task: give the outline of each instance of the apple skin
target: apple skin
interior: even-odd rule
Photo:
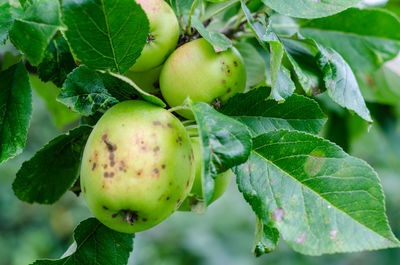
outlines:
[[[190,139],[182,123],[168,111],[152,104],[142,101],[134,100],[119,103],[108,110],[97,123],[89,137],[83,153],[81,169],[81,189],[88,207],[95,217],[106,226],[119,232],[132,233],[148,229],[156,225],[172,214],[180,205],[186,197],[192,186],[194,178],[194,171],[193,152]]]
[[[158,94],[160,93],[159,82],[159,78],[162,67],[162,65],[145,72],[136,72],[128,70],[124,75],[129,78],[143,90],[146,92],[153,94]]]
[[[162,95],[168,104],[172,107],[182,105],[188,96],[195,103],[201,102],[217,104],[226,102],[231,97],[237,93],[244,91],[246,84],[246,73],[244,63],[239,53],[234,47],[222,52],[216,53],[212,45],[202,38],[187,43],[175,50],[166,61],[162,69],[160,77],[160,87]],[[179,115],[192,120],[193,114],[189,111],[178,111]]]
[[[148,40],[143,49],[140,56],[135,63],[130,69],[131,71],[140,72],[147,71],[162,64],[170,53],[175,49],[179,38],[179,25],[175,14],[171,7],[163,0],[135,0],[142,8],[145,12],[149,21],[149,27],[150,25]]]
[[[179,211],[191,211],[191,204],[196,204],[198,200],[203,200],[202,179],[202,153],[200,144],[200,140],[197,136],[193,138],[191,138],[194,155],[195,167],[196,168],[195,173],[195,179],[189,196],[192,198],[187,197],[179,208]],[[229,170],[217,175],[215,179],[214,193],[210,203],[211,203],[218,199],[226,190],[229,185],[233,171]]]

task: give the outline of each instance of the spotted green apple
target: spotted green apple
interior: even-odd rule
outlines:
[[[130,69],[131,71],[140,72],[147,71],[162,64],[170,53],[175,49],[179,38],[179,25],[175,14],[171,7],[163,0],[135,0],[142,8],[145,12],[149,21],[149,26],[150,26],[148,38],[140,56],[135,63]]]
[[[97,123],[88,139],[83,155],[81,169],[81,189],[89,209],[98,220],[110,228],[120,232],[131,233],[142,231],[150,228],[156,225],[172,214],[180,205],[192,187],[194,176],[193,152],[190,139],[184,127],[178,119],[166,110],[147,102],[136,100],[120,102],[108,110]]]
[[[199,202],[203,201],[202,176],[202,171],[203,163],[201,147],[200,138],[196,137],[191,138],[194,155],[195,167],[195,179],[189,196],[185,200],[180,207],[178,211],[189,211],[195,207],[196,207]],[[214,193],[211,200],[211,203],[218,199],[226,190],[229,185],[232,173],[231,169],[216,176],[215,180]]]
[[[234,47],[222,52],[216,53],[212,45],[202,38],[187,43],[175,50],[166,61],[161,71],[160,80],[160,86],[161,92],[164,98],[171,107],[182,105],[188,96],[195,103],[202,102],[214,104],[216,106],[224,102],[237,93],[244,91],[246,83],[246,73],[243,61],[239,53]],[[189,111],[178,111],[179,114],[186,118],[193,118]]]

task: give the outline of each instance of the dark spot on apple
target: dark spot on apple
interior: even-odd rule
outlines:
[[[154,152],[158,152],[160,149],[159,145],[158,147],[157,145],[153,150]]]
[[[224,68],[222,67],[221,66],[221,71],[225,72],[224,71]]]
[[[83,188],[84,193],[86,193],[86,187]]]
[[[156,126],[161,126],[162,125],[160,121],[153,121],[153,125]]]
[[[174,128],[173,127],[171,123],[169,123],[166,125],[170,128]]]
[[[111,166],[112,168],[115,164],[114,157],[114,152],[117,148],[118,147],[107,139],[107,134],[104,134],[102,137],[103,142],[105,143],[107,148],[109,152],[110,167]]]
[[[186,184],[186,187],[189,187],[190,181],[189,183],[189,179]]]
[[[143,170],[142,169],[137,171],[137,175],[140,176],[142,174]]]
[[[143,223],[144,222],[147,222],[147,218],[142,218]]]
[[[107,207],[103,205],[103,209],[108,210],[108,207]]]
[[[109,175],[108,172],[105,172],[104,174],[104,178],[105,176],[106,178],[110,176]]]
[[[179,143],[177,144],[182,145],[182,137],[180,136],[176,139],[176,143]]]
[[[181,199],[179,198],[177,201],[177,203],[180,203]]]
[[[114,176],[114,173],[112,171],[109,176],[112,177]]]
[[[105,169],[107,169],[108,165],[106,164],[104,164],[103,167]]]
[[[147,147],[146,149],[146,146],[144,146],[140,148],[142,149],[140,150],[146,151]]]
[[[226,82],[226,80],[222,80],[222,83],[225,84]]]
[[[114,153],[112,152],[110,152],[109,157],[110,162],[110,166],[113,167],[115,164],[114,157]]]
[[[167,202],[170,198],[171,197],[167,196],[166,198]]]
[[[223,62],[222,60],[222,64],[225,64],[224,60]]]
[[[156,168],[152,171],[156,174],[160,173],[159,172],[158,168]]]
[[[231,88],[228,88],[227,93],[230,93],[231,92]]]
[[[238,65],[237,61],[235,61],[233,62],[235,67],[239,66]]]
[[[144,144],[144,141],[143,140],[139,143]]]
[[[116,214],[112,214],[112,218],[116,218],[118,215],[118,213],[114,213]]]
[[[232,71],[229,69],[226,71],[229,73]]]
[[[164,164],[160,167],[163,169],[167,168],[166,167],[166,165]]]
[[[92,167],[92,171],[95,170],[97,164],[95,163],[97,162],[94,162]]]

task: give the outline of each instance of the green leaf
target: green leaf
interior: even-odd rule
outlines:
[[[65,32],[65,36],[71,47],[73,52],[80,61],[89,67],[95,69],[109,70],[114,72],[123,73],[131,67],[139,56],[147,40],[149,29],[149,23],[146,15],[138,3],[131,0],[63,0],[63,20],[69,29]]]
[[[135,84],[132,80],[125,76],[113,73],[109,73],[107,74],[103,74],[101,77],[107,90],[119,101],[128,100],[139,98],[164,108],[166,105],[161,99],[154,95],[148,93]]]
[[[301,25],[300,31],[302,35],[313,39],[326,47],[334,48],[350,65],[352,69],[358,72],[372,72],[385,62],[393,58],[399,53],[400,45],[400,21],[390,13],[383,10],[373,9],[367,9],[361,10],[356,8],[352,8],[338,14],[330,17],[308,21]]]
[[[45,82],[51,81],[59,87],[61,87],[67,76],[77,66],[71,53],[67,41],[62,37],[60,37],[51,41],[45,53],[45,56],[42,62],[38,66],[38,74],[41,80]]]
[[[57,101],[56,100],[59,90],[53,83],[49,82],[45,83],[40,80],[38,76],[34,75],[30,75],[30,82],[32,87],[39,95],[45,102],[46,106],[50,113],[53,121],[57,127],[57,128],[62,129],[66,125],[78,119],[79,115],[66,107],[66,106]]]
[[[59,1],[49,0],[37,0],[25,10],[23,15],[20,17],[15,19],[14,23],[10,31],[10,38],[15,47],[22,52],[32,65],[36,66],[42,61],[46,49],[52,37],[61,27],[60,8]]]
[[[31,265],[89,265],[93,264],[100,265],[121,265],[128,264],[129,254],[133,249],[133,242],[134,234],[127,234],[114,231],[103,225],[96,218],[89,218],[88,220],[82,221],[74,231],[75,247],[75,252],[64,258],[57,260],[38,260]]]
[[[318,63],[322,72],[323,72],[325,85],[329,95],[333,100],[341,106],[353,111],[368,122],[373,122],[368,109],[367,108],[355,77],[351,69],[344,59],[334,50],[330,48],[325,48],[318,44],[319,52],[317,56]]]
[[[360,73],[356,76],[361,90],[366,100],[370,102],[375,102],[384,104],[397,105],[400,101],[400,91],[399,87],[400,81],[400,74],[398,66],[398,61],[394,61],[393,64],[389,64],[389,62],[373,73],[369,74],[364,74]]]
[[[313,100],[300,95],[294,94],[287,98],[285,102],[280,104],[274,100],[268,99],[269,91],[266,87],[255,88],[246,93],[236,95],[229,100],[219,111],[226,115],[230,116],[245,124],[249,129],[253,137],[272,131],[282,129],[295,130],[302,131],[314,134],[318,134],[322,129],[327,119],[325,115],[320,108],[317,102]]]
[[[190,10],[194,0],[168,0],[169,3],[178,18],[179,23],[181,28],[185,30],[186,26],[188,19]]]
[[[282,65],[282,60],[284,53],[283,46],[276,34],[272,32],[271,26],[260,20],[255,20],[252,16],[250,11],[244,2],[245,1],[241,1],[241,7],[244,12],[252,30],[255,34],[257,39],[263,48],[270,53],[270,64],[271,84],[272,88],[271,93],[271,98],[277,101],[283,101],[293,93],[295,89],[295,85],[291,79],[289,71]]]
[[[296,0],[262,0],[264,4],[268,6],[279,13],[293,17],[304,18],[313,18],[329,16],[333,14],[338,13],[348,8],[356,5],[362,1],[360,0],[326,0],[322,1],[314,0],[304,0],[300,1]]]
[[[400,17],[400,1],[398,0],[389,0],[386,4],[384,8],[387,10],[388,10],[394,13],[399,17]]]
[[[289,90],[290,86],[285,86],[284,82],[281,84],[280,80],[283,78],[288,76],[288,71],[281,71],[282,65],[282,60],[284,53],[283,45],[278,41],[269,41],[270,47],[270,62],[271,80],[272,92],[271,96],[274,100],[279,101],[283,100],[289,96],[294,90],[294,84]],[[290,81],[290,75],[289,78]]]
[[[319,78],[322,77],[322,73],[317,66],[315,58],[318,51],[314,41],[307,39],[300,39],[296,36],[289,38],[281,38],[285,51],[285,53],[292,67],[295,74],[300,85],[306,93],[309,96],[317,94],[321,92],[321,90],[319,87]]]
[[[214,180],[217,175],[229,169],[246,161],[250,153],[252,144],[250,134],[246,126],[235,120],[218,112],[205,103],[199,103],[195,105],[190,104],[198,126],[199,135],[202,143],[203,163],[204,165],[202,169],[204,199],[207,205],[210,203],[214,192]]]
[[[66,105],[71,109],[81,114],[86,116],[94,114],[97,110],[105,110],[109,107],[119,102],[118,100],[111,95],[105,86],[101,78],[102,74],[90,69],[85,66],[80,66],[69,74],[58,95],[57,100]]]
[[[278,243],[279,239],[279,231],[274,227],[267,224],[264,224],[263,221],[258,218],[257,217],[256,227],[255,238],[253,246],[253,251],[256,257],[259,257],[263,255],[263,254],[270,253],[274,251]]]
[[[155,96],[145,92],[136,86],[129,78],[112,73],[104,73],[92,70],[85,66],[80,66],[68,75],[57,99],[61,102],[80,114],[85,116],[92,115],[99,110],[104,110],[120,101],[140,98],[153,103],[162,107],[166,107],[164,102]]]
[[[29,124],[31,118],[32,108],[32,97],[28,74],[23,64],[21,62],[3,71],[0,72],[0,163],[21,153],[25,146]]]
[[[247,82],[246,86],[251,87],[257,85],[263,81],[264,81],[265,77],[266,68],[266,64],[264,60],[255,47],[249,43],[245,42],[240,42],[235,44],[235,48],[237,48],[243,58],[245,64],[246,70],[246,78]]]
[[[59,200],[64,193],[68,190],[79,176],[81,157],[86,141],[91,131],[92,127],[88,126],[82,126],[72,130],[67,134],[60,135],[49,142],[41,149],[29,160],[23,163],[12,185],[15,195],[21,200],[30,203],[51,204]]]
[[[203,24],[198,17],[193,16],[192,19],[192,24],[204,39],[206,39],[214,48],[215,52],[221,52],[226,50],[231,47],[232,47],[232,43],[230,39],[229,39],[224,35],[220,33],[207,30],[204,26]]]
[[[0,44],[4,44],[5,42],[8,37],[9,30],[11,29],[13,21],[13,15],[12,17],[11,7],[8,0],[0,0]]]
[[[318,255],[329,253],[371,250],[400,246],[399,242],[394,236],[390,229],[385,212],[384,197],[379,179],[374,170],[362,160],[349,156],[333,143],[313,135],[300,132],[279,130],[270,132],[259,136],[253,139],[253,150],[248,161],[234,169],[240,190],[256,214],[265,224],[277,228],[287,243],[295,250],[301,253],[311,255]]]

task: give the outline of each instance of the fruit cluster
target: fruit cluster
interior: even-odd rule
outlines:
[[[184,211],[193,210],[202,200],[202,170],[203,166],[201,140],[197,137],[190,138],[188,133],[181,121],[169,111],[144,101],[133,100],[121,102],[109,109],[97,123],[88,140],[83,155],[81,169],[81,190],[89,208],[99,221],[117,231],[131,233],[146,230],[158,224],[178,209]],[[201,38],[190,41],[177,48],[179,36],[179,27],[177,19],[171,7],[164,0],[136,0],[144,10],[150,23],[150,32],[145,46],[139,58],[126,75],[136,83],[141,89],[161,97],[172,107],[181,106],[188,97],[195,103],[204,102],[217,106],[223,103],[234,94],[245,91],[246,73],[240,54],[233,48],[217,53],[209,42]],[[225,190],[231,178],[231,170],[217,176],[213,200],[217,199]],[[194,119],[190,110],[178,110],[179,115],[187,119]]]

